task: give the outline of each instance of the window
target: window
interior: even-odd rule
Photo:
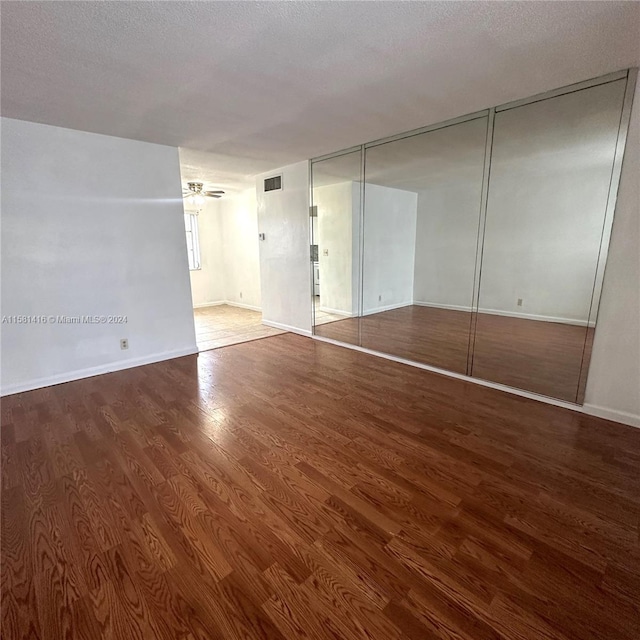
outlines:
[[[192,270],[199,270],[201,267],[199,242],[198,233],[197,215],[194,213],[184,213],[188,257],[189,269]]]

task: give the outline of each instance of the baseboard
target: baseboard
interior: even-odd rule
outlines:
[[[197,345],[192,347],[156,353],[144,357],[112,362],[104,365],[71,371],[51,376],[43,377],[20,383],[9,385],[0,389],[0,396],[5,396],[82,379],[86,378],[154,363],[198,353]]]
[[[354,317],[355,314],[341,310],[331,308],[322,306],[318,307],[319,312],[320,311],[334,315],[337,315],[345,317]]]
[[[256,311],[260,312],[262,310],[261,307],[240,303],[233,301],[223,300],[221,301],[211,302],[194,305],[193,308],[195,309],[225,305]]]
[[[261,312],[262,308],[258,306],[250,305],[233,301],[228,301],[228,300],[222,303],[230,306]]]
[[[633,427],[640,428],[640,415],[633,414],[625,412],[589,404],[584,404],[583,409],[584,413],[593,416],[628,425]]]
[[[289,332],[298,334],[307,337],[312,337],[312,333],[311,330],[304,330],[297,327],[292,326],[267,320],[263,319],[261,324],[274,328],[280,329]]]
[[[575,326],[586,327],[588,326],[595,327],[595,322],[590,322],[583,320],[568,318],[514,312],[507,312],[499,310],[479,308],[479,313],[490,315],[527,319],[537,321],[555,323],[566,324]]]
[[[587,327],[585,326],[595,327],[595,322],[588,322],[584,320],[524,313],[498,310],[485,308],[479,308],[479,313],[490,315],[494,315],[534,320],[539,321],[566,324]],[[468,306],[452,305],[414,301],[413,304],[419,306],[459,311],[472,312],[472,307]]]
[[[395,304],[382,306],[371,309],[364,312],[363,316],[371,315],[382,312],[411,306],[415,303],[412,302],[404,302]]]
[[[216,306],[220,306],[226,304],[226,301],[223,300],[219,301],[202,303],[194,305],[193,306],[194,309],[210,307]]]
[[[472,310],[472,306],[456,305],[444,304],[425,302],[417,301],[413,301],[413,305],[418,306],[449,310],[461,311],[470,313]]]

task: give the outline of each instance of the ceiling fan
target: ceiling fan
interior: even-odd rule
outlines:
[[[189,202],[189,204],[200,206],[204,204],[205,200],[205,197],[217,198],[221,198],[225,192],[221,190],[204,190],[204,184],[201,182],[187,182],[187,188],[183,188],[183,198]]]

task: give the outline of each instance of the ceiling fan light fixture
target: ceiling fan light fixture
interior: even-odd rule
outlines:
[[[187,182],[187,188],[183,189],[183,197],[188,205],[200,209],[205,203],[207,197],[214,198],[221,198],[224,193],[222,190],[204,191],[204,184],[200,182]]]

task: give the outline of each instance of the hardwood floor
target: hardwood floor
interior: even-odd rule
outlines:
[[[208,350],[266,337],[282,334],[282,330],[262,325],[262,314],[257,311],[232,306],[224,304],[194,309],[194,319],[197,345],[200,351]]]
[[[472,376],[575,403],[583,403],[586,377],[580,373],[584,356],[584,372],[588,370],[594,333],[594,329],[573,325],[478,313],[474,346]],[[315,334],[462,374],[467,374],[467,360],[472,316],[467,312],[412,305],[359,318],[348,318],[315,327]]]
[[[298,336],[287,334],[8,397],[2,401],[2,638],[299,639],[371,639],[524,640],[637,639],[640,635],[638,596],[640,589],[640,430],[634,429]]]
[[[473,360],[472,376],[576,403],[583,402],[595,329],[573,325],[483,314],[478,314]]]

